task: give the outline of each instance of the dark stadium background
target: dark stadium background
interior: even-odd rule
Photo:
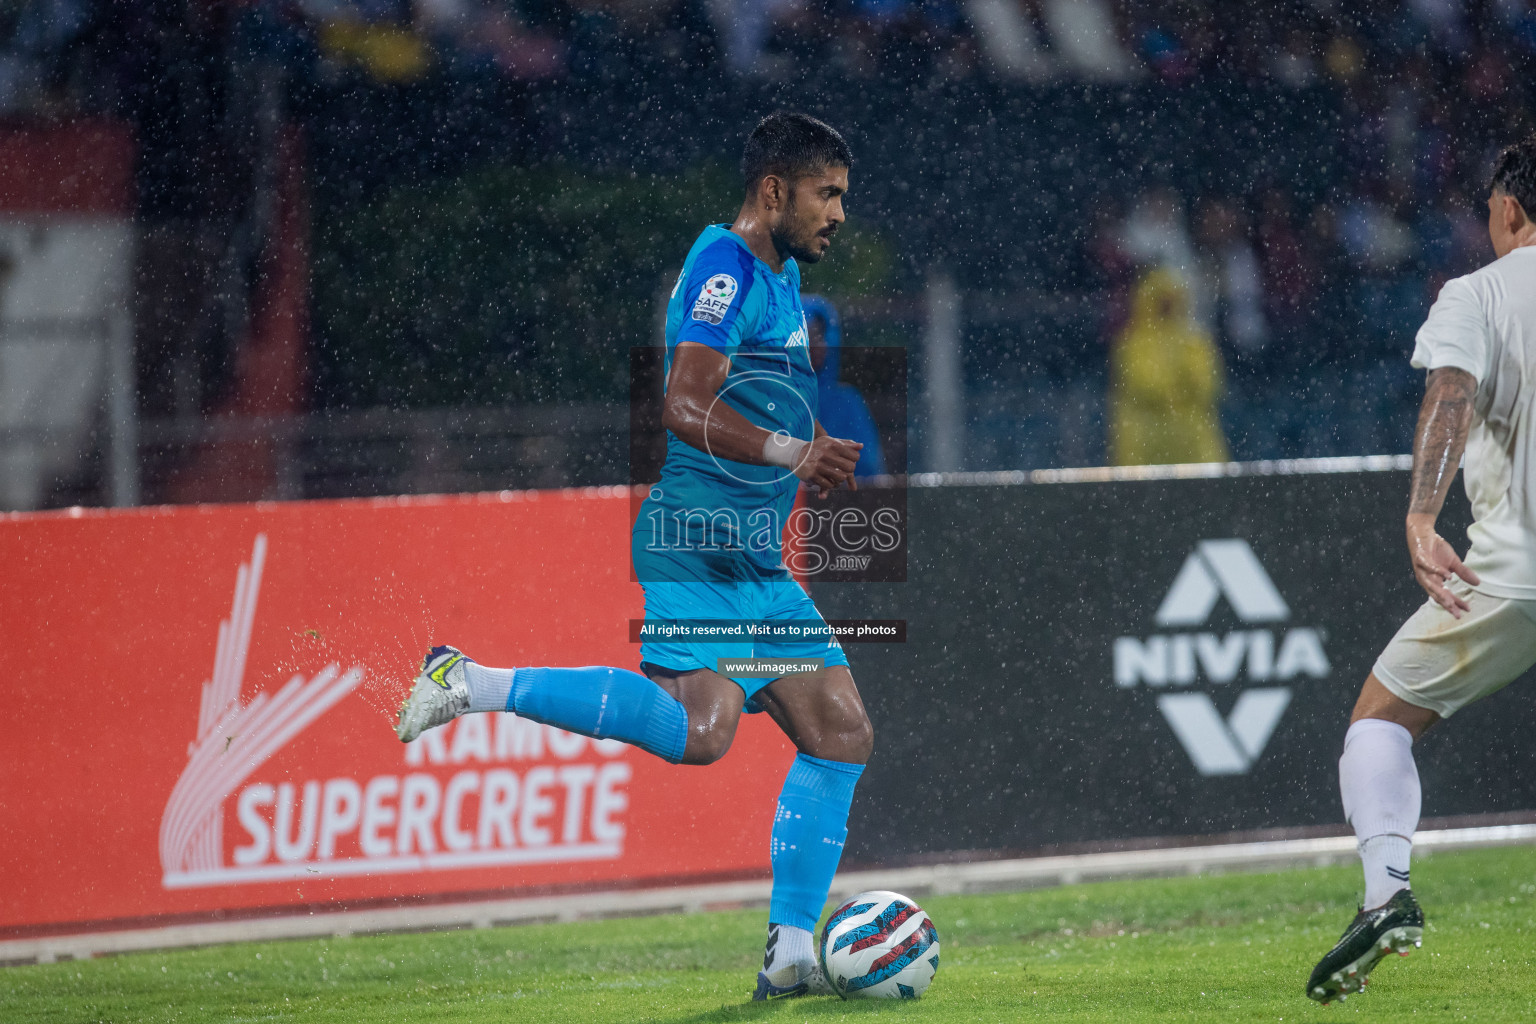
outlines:
[[[664,304],[692,238],[739,208],[738,154],[753,124],[776,108],[811,111],[844,132],[856,156],[845,231],[804,282],[841,311],[845,380],[867,399],[894,474],[912,473],[905,564],[885,581],[813,588],[829,618],[906,620],[907,641],[852,651],[881,740],[855,812],[849,862],[865,864],[1286,828],[1341,833],[1331,768],[1349,699],[1393,625],[1420,599],[1401,553],[1402,459],[1331,479],[1300,460],[1407,453],[1424,383],[1408,362],[1414,333],[1443,283],[1490,261],[1483,203],[1492,154],[1532,129],[1536,7],[1526,0],[1285,0],[1273,3],[1078,0],[22,0],[0,4],[0,510],[264,501],[649,483],[658,461],[654,391]],[[1239,778],[1200,778],[1146,692],[1116,693],[1106,666],[1116,637],[1141,633],[1181,561],[1203,541],[1246,537],[1305,627],[1332,627],[1328,684],[1304,679],[1262,766]],[[1247,292],[1210,291],[1202,314],[1227,369],[1220,424],[1236,467],[1192,479],[1059,476],[1048,487],[1028,472],[1106,465],[1110,358],[1138,279],[1162,262],[1200,282],[1244,270]],[[1511,742],[1474,751],[1476,731],[1438,736],[1427,816],[1530,815],[1530,770],[1516,755],[1530,715],[1511,690],[1468,714]],[[91,313],[34,315],[68,274],[42,258],[87,207],[127,240],[126,256],[101,257],[124,283],[76,303]],[[887,843],[890,809],[915,792],[910,844]],[[1458,544],[1468,516],[1458,493],[1445,519]],[[1224,716],[1234,691],[1210,693]]]
[[[1245,246],[1262,270],[1265,341],[1256,351],[1218,333],[1231,378],[1222,418],[1235,460],[1405,452],[1421,384],[1405,362],[1413,331],[1442,281],[1487,261],[1479,204],[1491,149],[1527,130],[1536,19],[1523,0],[1301,0],[1275,4],[1032,0],[739,0],[249,0],[48,0],[0,7],[0,109],[7,132],[47,133],[84,122],[122,127],[132,140],[132,450],[114,449],[105,412],[16,506],[308,497],[623,482],[629,347],[656,342],[658,303],[699,226],[731,217],[738,197],[733,165],[749,125],[778,106],[812,110],[845,131],[858,157],[847,235],[805,282],[841,305],[846,345],[910,347],[913,470],[1013,470],[1104,462],[1106,357],[1136,268],[1116,232],[1148,197],[1172,197],[1196,260]],[[297,366],[271,380],[243,353],[266,295],[286,201],[300,205]],[[961,415],[945,441],[924,420],[924,340],[936,287],[951,284],[959,306]],[[860,370],[846,369],[876,410],[902,384]],[[10,423],[0,446],[24,444],[44,428]]]

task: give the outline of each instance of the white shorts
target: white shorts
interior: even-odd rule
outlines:
[[[1461,708],[1503,688],[1536,663],[1536,601],[1509,600],[1480,593],[1456,579],[1448,587],[1471,605],[1459,620],[1430,599],[1408,619],[1381,654],[1372,671],[1388,690],[1407,702],[1449,717]]]

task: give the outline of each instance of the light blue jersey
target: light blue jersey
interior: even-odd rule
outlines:
[[[716,621],[822,623],[819,611],[782,563],[782,533],[795,501],[799,480],[788,469],[730,461],[687,444],[669,432],[667,454],[660,480],[643,503],[632,534],[632,559],[644,591],[646,623]],[[666,329],[668,372],[678,343],[696,342],[726,353],[731,363],[718,397],[754,424],[807,441],[813,439],[817,413],[817,379],[810,362],[798,267],[791,258],[777,275],[725,226],[710,226],[695,242],[670,299]],[[702,642],[647,639],[641,646],[642,662],[678,671],[721,670],[723,660],[814,658],[828,666],[848,664],[837,639],[821,636],[799,640]],[[768,679],[731,676],[744,690],[747,711],[763,710],[754,698]]]
[[[718,398],[757,426],[808,441],[813,438],[817,413],[817,381],[810,360],[798,265],[786,259],[782,272],[775,273],[725,224],[707,227],[693,245],[669,301],[666,328],[668,372],[678,344],[690,341],[711,347],[730,357],[730,368]],[[664,467],[634,526],[633,549],[639,579],[720,581],[756,579],[782,568],[781,536],[800,481],[788,469],[735,462],[693,447],[669,432]]]

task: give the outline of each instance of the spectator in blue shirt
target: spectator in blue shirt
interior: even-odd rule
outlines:
[[[841,330],[837,310],[826,298],[815,295],[801,295],[810,342],[810,358],[817,375],[819,407],[818,420],[826,431],[833,436],[860,442],[864,445],[854,473],[856,480],[886,474],[886,470],[878,430],[864,398],[854,386],[839,382]]]

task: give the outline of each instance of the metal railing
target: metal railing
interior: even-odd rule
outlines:
[[[627,476],[629,413],[627,405],[580,403],[559,406],[456,408],[413,410],[374,409],[273,417],[232,417],[151,420],[141,424],[140,442],[148,497],[161,500],[194,451],[214,445],[230,451],[270,445],[278,468],[269,499],[323,498],[610,484],[623,482]]]

